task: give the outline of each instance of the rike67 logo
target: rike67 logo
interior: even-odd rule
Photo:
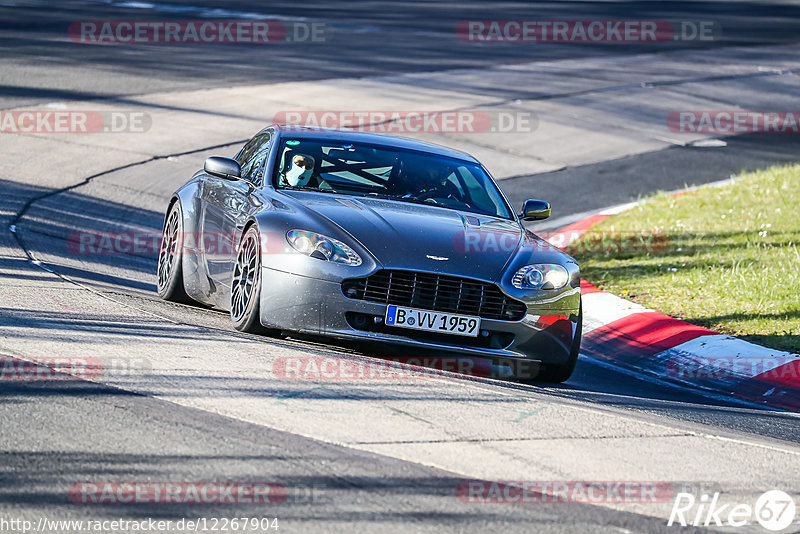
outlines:
[[[711,496],[704,494],[697,498],[692,493],[677,493],[667,525],[671,525],[702,527],[740,527],[756,522],[762,527],[771,531],[781,531],[793,524],[796,512],[795,502],[791,496],[781,490],[770,490],[761,495],[756,501],[754,507],[746,503],[724,503],[720,502],[721,493],[717,492]]]

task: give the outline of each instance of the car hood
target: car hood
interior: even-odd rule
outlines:
[[[418,204],[380,199],[293,191],[285,193],[299,200],[304,209],[312,211],[339,227],[362,245],[385,267],[429,271],[494,281],[499,279],[505,266],[516,251],[524,234],[517,222],[503,219],[454,210]]]

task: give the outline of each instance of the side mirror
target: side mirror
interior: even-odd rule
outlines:
[[[525,221],[530,221],[543,220],[549,218],[551,214],[551,207],[548,202],[541,200],[530,199],[525,201],[522,209],[522,213],[518,216]]]
[[[237,180],[241,178],[241,168],[237,161],[224,157],[213,156],[206,159],[204,165],[204,171],[208,174],[229,180]]]

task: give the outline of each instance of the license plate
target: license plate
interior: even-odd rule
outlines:
[[[477,337],[480,330],[480,317],[437,312],[389,305],[387,309],[384,323],[388,326],[466,336]]]

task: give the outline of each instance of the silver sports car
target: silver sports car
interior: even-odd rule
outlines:
[[[250,332],[295,332],[429,349],[461,356],[538,363],[535,378],[518,372],[519,378],[556,382],[567,380],[575,366],[580,345],[582,320],[579,267],[574,259],[525,229],[520,222],[549,218],[550,204],[540,200],[527,200],[518,216],[486,169],[469,154],[419,141],[363,132],[269,126],[249,140],[234,158],[209,157],[201,170],[172,196],[166,214],[158,265],[158,295],[167,300],[196,302],[229,311],[235,329]]]

